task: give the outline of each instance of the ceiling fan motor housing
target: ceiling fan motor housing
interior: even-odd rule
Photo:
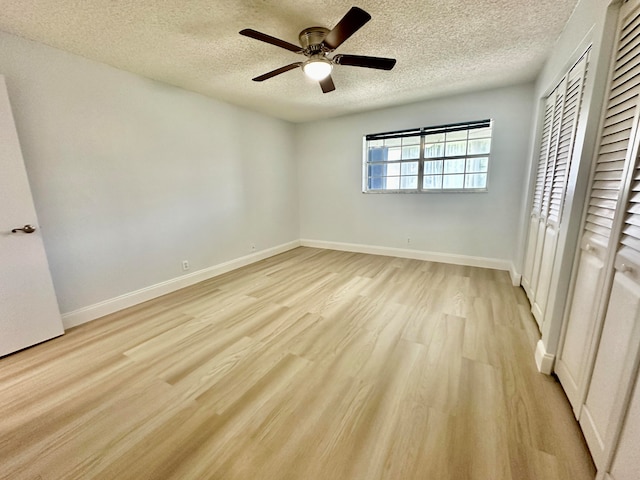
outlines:
[[[322,44],[323,40],[330,30],[323,27],[310,27],[301,31],[299,35],[299,41],[304,50],[304,54],[308,56],[316,54],[323,51],[328,51]]]

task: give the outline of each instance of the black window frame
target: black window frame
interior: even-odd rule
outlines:
[[[480,120],[402,130],[365,135],[363,139],[363,158],[362,189],[363,193],[464,193],[487,192],[489,184],[489,173],[491,161],[491,145],[493,137],[494,122],[490,119]],[[467,132],[465,139],[451,140],[448,144],[465,142],[465,154],[447,155],[447,142],[450,135],[455,137],[457,132]],[[426,146],[425,141],[426,137],[436,138],[440,135],[445,139],[429,146],[442,145],[442,155],[426,156],[425,150]],[[488,153],[469,153],[469,141],[489,139]],[[444,162],[464,160],[463,171],[445,172]],[[448,188],[443,187],[447,176],[462,176],[462,187]],[[389,160],[389,149],[387,143],[401,143],[391,148],[401,151],[401,158]],[[402,158],[404,147],[409,152],[416,152],[410,148],[417,146],[416,137],[419,137],[419,153],[417,157]],[[489,128],[489,137],[470,138],[469,132]],[[466,186],[468,177],[477,176],[469,180],[480,180],[484,176],[484,186],[480,187]],[[478,159],[476,165],[486,164],[483,170],[468,170],[470,164],[469,159]],[[440,187],[425,188],[425,177],[429,180],[440,180]],[[414,188],[401,187],[405,178],[412,182],[418,181]],[[397,179],[398,188],[387,188],[388,179]],[[425,172],[425,166],[435,167],[439,163],[440,172]],[[386,175],[389,165],[397,165],[394,175]],[[384,178],[385,186],[380,185],[372,186],[373,181],[382,182]],[[385,146],[376,146],[382,140]],[[417,161],[417,172],[414,170]],[[405,140],[410,145],[404,145]]]

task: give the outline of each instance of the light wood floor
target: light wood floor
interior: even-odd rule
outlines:
[[[559,480],[593,479],[595,470],[558,382],[536,372],[532,354],[538,336],[523,290],[512,287],[506,272],[376,256],[301,248],[70,330],[65,336],[0,360],[0,479],[206,479],[235,480],[283,479]]]

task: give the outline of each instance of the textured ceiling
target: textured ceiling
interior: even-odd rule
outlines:
[[[358,0],[357,5],[371,14],[372,20],[341,46],[336,52],[397,58],[397,66],[391,72],[337,65],[332,75],[337,91],[325,94],[298,69],[283,74],[261,83],[252,82],[251,78],[305,58],[291,52],[239,35],[240,29],[251,28],[296,44],[300,30],[312,26],[333,27],[354,3],[341,1],[278,0],[0,0],[0,29],[125,70],[294,122],[309,121],[466,91],[490,88],[534,79],[576,5],[577,0]]]

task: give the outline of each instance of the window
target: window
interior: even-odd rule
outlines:
[[[454,191],[486,191],[490,153],[492,126],[492,120],[478,121],[367,135],[364,142],[363,192],[431,192]]]

